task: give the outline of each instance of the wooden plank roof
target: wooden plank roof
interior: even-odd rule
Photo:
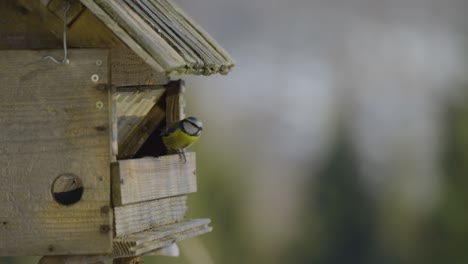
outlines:
[[[234,61],[225,50],[179,8],[167,0],[79,0],[102,21],[130,48],[157,71],[173,74],[182,74],[209,75],[218,73],[227,74],[234,65]]]

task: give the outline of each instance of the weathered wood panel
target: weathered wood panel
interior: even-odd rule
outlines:
[[[176,80],[178,81],[173,81],[169,83],[167,86],[166,104],[166,126],[169,127],[175,123],[185,118],[184,107],[185,109],[185,100],[184,95],[185,91],[184,80]]]
[[[140,257],[124,257],[122,258],[118,258],[113,260],[113,264],[138,264],[143,263]]]
[[[68,26],[67,43],[69,47],[102,48],[106,48],[125,47],[123,43],[104,23],[88,10],[84,9],[82,5],[76,1],[72,1],[72,5],[67,15]],[[59,43],[62,47],[63,29],[63,5],[64,1],[50,1],[45,5],[39,1],[21,0],[16,0],[19,6],[23,7],[25,17],[32,21],[37,21],[37,23],[29,23],[26,27],[35,28],[45,28],[57,38],[61,41]],[[16,26],[10,22],[6,21],[6,25],[13,28]],[[62,10],[59,9],[62,4]],[[25,34],[29,34],[26,30]]]
[[[119,256],[135,256],[142,255],[163,247],[170,245],[174,242],[206,233],[213,229],[207,225],[211,222],[209,219],[194,219],[190,220],[186,220],[181,222],[159,227],[154,229],[139,233],[134,234],[120,238],[114,238],[114,255]]]
[[[177,30],[170,29],[170,23],[169,26],[161,20],[165,20],[167,14],[156,13],[159,12],[154,9],[152,5],[146,4],[141,1],[124,1],[128,6],[140,16],[144,19],[144,21],[154,29],[174,50],[178,52],[181,57],[185,60],[189,68],[193,68],[198,65],[202,65],[203,61],[194,50],[192,50],[191,46],[187,44],[187,42],[182,40],[178,38],[178,34],[180,34],[180,28],[176,29]]]
[[[114,207],[115,225],[115,236],[121,236],[143,231],[155,227],[183,220],[183,218],[188,208],[187,205],[187,195],[172,197],[122,206]]]
[[[109,123],[110,121],[111,135],[111,148],[112,150],[111,161],[114,162],[117,160],[118,150],[118,126],[117,105],[117,96],[116,87],[112,86],[110,88],[109,104],[111,108],[110,114],[110,118]]]
[[[144,49],[118,24],[114,20],[114,19],[92,0],[80,0],[88,9],[102,21],[104,22],[106,26],[110,29],[129,47],[145,61],[149,65],[157,72],[165,72],[164,68],[159,63],[155,61],[153,57]]]
[[[160,99],[165,91],[164,87],[159,87],[159,89],[154,89],[136,90],[138,89],[133,87],[127,91],[116,90],[116,108],[118,120],[118,136],[119,142],[123,142],[130,134],[134,127],[138,125]]]
[[[132,50],[148,65],[163,76],[165,74],[203,74],[208,75],[216,73],[227,74],[234,65],[234,61],[217,43],[192,20],[170,2],[165,0],[149,1],[117,0],[113,1],[101,0],[71,1],[72,5],[67,14],[67,26],[69,27],[68,42],[69,47],[120,48],[127,46]],[[4,16],[2,16],[4,37],[0,44],[7,48],[25,48],[60,48],[63,34],[63,0],[43,0],[39,1],[21,0],[14,1],[0,1],[0,9]]]
[[[69,26],[67,37],[68,39],[68,44],[72,47],[80,47],[87,48],[91,47],[98,48],[125,48],[125,44],[95,15],[86,8]],[[61,19],[56,20],[54,19],[48,23],[64,23]],[[61,30],[57,33],[61,34]]]
[[[42,20],[38,17],[33,15],[31,11],[26,8],[15,1],[4,1],[0,1],[0,49],[35,49],[60,48],[62,44],[60,39],[50,32],[46,24],[42,23]]]
[[[134,39],[136,39],[142,48],[147,52],[168,72],[184,66],[186,64],[183,58],[156,32],[137,14],[127,7],[122,0],[107,1],[103,0],[94,0],[113,20],[117,22],[120,27],[124,28],[127,33]]]
[[[115,49],[111,50],[111,83],[115,86],[128,86],[151,85],[163,85],[169,83],[169,78],[166,74],[158,72],[154,70],[138,56],[134,52],[127,48],[120,49]]]
[[[42,58],[47,55],[61,56],[63,51],[0,51],[0,223],[0,255],[47,255],[70,254],[101,254],[112,251],[112,242],[110,201],[109,142],[109,123],[108,90],[101,87],[108,82],[107,50],[69,50],[70,65],[57,64]],[[66,206],[58,204],[53,198],[51,188],[55,179],[61,174],[72,174],[78,176],[82,183],[84,190],[81,200],[73,205]],[[92,82],[92,75],[100,76],[98,81]],[[103,64],[96,66],[95,60],[101,60]]]
[[[211,51],[209,52],[217,53],[216,55],[212,54],[210,56],[220,56],[225,61],[220,67],[219,72],[224,75],[229,73],[232,68],[235,64],[234,60],[222,46],[213,38],[187,14],[184,10],[177,6],[177,4],[172,1],[170,2],[166,0],[159,1],[164,7],[168,13],[175,14],[171,19],[176,19],[190,34],[183,34],[188,38],[193,38],[195,42],[204,43],[205,47]],[[208,70],[213,71],[213,68]],[[215,52],[212,51],[214,48]]]
[[[162,86],[155,89],[147,89],[139,91],[134,88],[129,91],[121,91],[117,90],[116,98],[116,102],[118,121],[118,143],[119,149],[118,159],[125,159],[132,158],[133,156],[160,124],[164,120],[165,112],[161,104],[164,103],[162,99],[165,90]]]
[[[63,20],[65,8],[67,7],[67,2],[63,0],[51,0],[46,3],[42,3],[50,12],[59,18]],[[85,9],[83,5],[78,1],[72,1],[70,0],[69,3],[70,4],[66,14],[67,20],[67,26],[68,26],[73,23],[84,10]]]
[[[178,155],[171,155],[154,158],[150,157],[140,159],[122,160],[112,164],[112,193],[114,205],[116,206],[153,200],[155,199],[186,194],[196,192],[196,176],[195,153],[187,152],[186,154],[187,160],[186,164]]]
[[[149,53],[158,61],[169,74],[203,74],[208,75],[216,73],[227,74],[233,66],[234,63],[230,56],[199,27],[188,17],[183,14],[168,1],[162,0],[118,0],[114,1],[94,0],[106,12],[131,36]]]
[[[102,264],[106,261],[112,258],[110,255],[101,256],[97,255],[80,255],[78,256],[74,255],[70,255],[68,256],[45,256],[40,259],[38,264]]]

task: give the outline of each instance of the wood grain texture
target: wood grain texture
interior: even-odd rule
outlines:
[[[165,91],[161,86],[162,89],[150,89],[142,91],[122,92],[117,92],[118,139],[119,150],[118,159],[125,159],[132,158],[149,137],[153,134],[162,121],[164,121],[165,113],[163,106],[163,95]]]
[[[114,208],[115,224],[115,236],[122,236],[150,229],[159,226],[183,220],[183,218],[188,208],[187,205],[187,196],[178,196],[139,203],[122,206],[118,206]]]
[[[178,51],[187,63],[187,73],[201,74],[207,69],[217,66],[210,58],[212,54],[205,52],[204,47],[197,46],[197,43],[192,41],[192,35],[177,21],[171,11],[164,8],[162,4],[165,1],[137,1],[127,0],[127,4],[135,10],[138,10],[140,15],[144,17],[146,22],[158,31],[173,48]]]
[[[234,61],[225,50],[200,27],[181,10],[168,1],[164,0],[117,0],[113,1],[101,0],[74,0],[67,15],[68,32],[67,37],[68,46],[72,48],[84,47],[89,48],[128,48],[138,55],[140,59],[152,68],[155,74],[148,79],[147,71],[141,71],[140,81],[153,84],[159,84],[165,80],[159,78],[167,74],[171,75],[182,74],[200,74],[209,75],[217,73],[227,74],[234,65]],[[8,49],[31,48],[58,48],[62,47],[63,27],[63,0],[38,1],[22,0],[0,1],[0,21],[0,31],[2,35],[0,39],[0,47]],[[137,70],[133,73],[116,80],[117,83],[126,82],[128,78],[136,77]]]
[[[114,205],[117,206],[146,201],[196,192],[196,170],[195,153],[190,152],[186,152],[187,163],[186,163],[176,155],[169,155],[156,158],[148,158],[125,160],[121,160],[116,163],[112,164],[112,193]]]
[[[117,258],[113,260],[113,264],[138,264],[142,263],[141,258],[139,257],[125,257],[121,258]]]
[[[169,78],[166,74],[158,72],[153,69],[131,50],[126,48],[116,49],[111,50],[111,83],[115,86],[128,86],[151,85],[163,85],[169,83]]]
[[[149,54],[157,61],[168,74],[200,74],[209,75],[217,73],[227,74],[234,65],[232,58],[205,32],[192,20],[175,7],[170,2],[163,0],[118,0],[114,1],[94,0],[95,3],[121,28],[130,36]]]
[[[109,227],[112,222],[111,212],[101,209],[110,207],[109,138],[109,122],[108,91],[96,87],[108,83],[107,50],[70,50],[70,65],[56,64],[42,58],[47,55],[60,56],[63,51],[57,51],[0,51],[0,58],[0,160],[0,222],[0,255],[102,254],[111,251],[112,243],[112,232],[103,232],[103,226]],[[54,201],[51,190],[52,183],[60,174],[73,174],[79,177],[83,183],[84,191],[82,198],[78,203],[68,206],[61,205]],[[90,79],[93,74],[100,75],[99,81],[95,83]],[[96,59],[102,60],[103,64],[98,68],[95,64]]]
[[[40,259],[40,260],[38,264],[103,264],[112,257],[108,256],[45,256]]]
[[[67,45],[71,48],[106,48],[125,47],[125,44],[99,19],[92,13],[85,9],[78,1],[73,1],[70,13],[69,13],[71,20],[69,20],[67,32]],[[24,12],[24,17],[31,21],[25,27],[28,29],[22,33],[27,36],[31,34],[30,31],[39,28],[44,28],[48,33],[53,35],[60,41],[54,46],[42,47],[45,48],[62,48],[63,30],[63,1],[58,0],[50,1],[47,6],[38,1],[22,0],[15,0],[28,12]],[[8,27],[14,28],[17,26],[10,22],[5,22]]]
[[[119,256],[137,256],[146,254],[163,247],[170,245],[175,242],[209,232],[213,229],[207,225],[211,222],[209,219],[194,219],[190,220],[185,220],[181,222],[163,226],[150,230],[119,238],[120,237],[114,238],[114,255]]]
[[[74,1],[69,0],[70,6],[67,12],[67,26],[70,26],[78,17],[84,10],[85,9],[82,4],[78,1],[74,0]],[[62,20],[63,20],[63,17],[66,5],[66,1],[62,0],[51,0],[45,5],[50,12]]]
[[[125,140],[138,125],[157,103],[160,99],[165,91],[164,87],[160,87],[160,89],[154,89],[138,90],[134,88],[127,91],[116,90],[116,108],[118,120],[118,140],[121,144]]]
[[[39,1],[19,0],[15,1],[29,11],[29,15],[34,19],[38,19],[39,24],[31,24],[27,26],[34,28],[38,26],[42,26],[46,28],[50,32],[55,35],[58,39],[62,40],[63,36],[63,19],[59,17],[54,14],[45,6]],[[71,35],[66,38],[71,42]],[[62,41],[60,41],[60,46],[63,46]],[[14,25],[9,24],[13,27]]]
[[[219,73],[224,75],[229,73],[231,69],[235,66],[235,61],[225,49],[212,37],[200,26],[181,8],[177,4],[172,1],[170,2],[166,0],[160,0],[160,3],[165,6],[169,13],[174,14],[176,20],[178,20],[192,35],[191,37],[195,38],[206,45],[208,49],[214,49],[218,55],[216,56],[221,56],[224,60],[223,64],[219,65]],[[211,72],[214,69],[210,69]]]
[[[68,28],[67,39],[68,45],[71,47],[91,48],[92,47],[97,48],[126,49],[125,43],[105,24],[106,21],[99,18],[88,9],[84,9]],[[63,23],[63,21],[59,19],[58,21],[52,20],[56,23]],[[59,34],[57,37],[62,38]],[[60,35],[61,31],[58,32]]]
[[[117,105],[117,92],[116,87],[112,86],[110,88],[109,105],[111,106],[110,117],[110,122],[109,120],[111,131],[111,137],[110,142],[112,151],[111,156],[111,162],[115,162],[117,160],[118,150],[118,126]]]
[[[126,6],[123,0],[108,1],[102,0],[94,0],[108,15],[134,39],[137,40],[138,44],[147,52],[163,67],[166,72],[170,72],[174,70],[185,66],[185,61],[178,53],[173,50],[167,42],[148,25],[143,21],[141,17]]]
[[[166,126],[169,127],[175,123],[185,118],[184,107],[185,109],[185,100],[184,95],[185,91],[184,80],[178,80],[176,81],[172,81],[167,85],[166,104]]]
[[[140,15],[148,25],[150,25],[153,30],[158,32],[165,41],[186,61],[187,67],[191,69],[201,65],[203,65],[203,61],[191,48],[188,44],[177,37],[177,31],[170,30],[170,25],[166,25],[163,20],[165,16],[156,12],[159,12],[153,6],[143,3],[143,1],[125,1],[128,7]]]
[[[82,4],[83,4],[97,17],[116,35],[141,58],[150,66],[157,72],[165,72],[165,70],[146,50],[141,47],[139,43],[132,38],[119,24],[115,22],[113,18],[107,13],[97,4],[92,0],[80,0]]]
[[[233,67],[234,63],[230,56],[190,18],[175,8],[171,2],[166,0],[124,0],[128,8],[135,12],[147,24],[165,40],[185,61],[185,67],[177,69],[178,72],[184,74],[199,74],[210,75],[216,73],[226,74]]]
[[[0,49],[36,49],[57,48],[61,48],[61,40],[54,35],[38,16],[36,16],[28,9],[16,1],[0,1]]]

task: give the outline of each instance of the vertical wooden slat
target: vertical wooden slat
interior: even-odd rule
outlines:
[[[185,109],[185,101],[184,96],[185,88],[183,80],[176,80],[178,81],[173,81],[169,83],[166,87],[167,87],[166,102],[166,126],[170,127],[170,126],[179,121],[185,118],[184,107]]]
[[[118,153],[118,125],[117,104],[117,96],[116,87],[112,86],[111,86],[110,90],[109,103],[111,107],[110,115],[111,133],[111,147],[112,151],[111,156],[111,161],[115,163]]]

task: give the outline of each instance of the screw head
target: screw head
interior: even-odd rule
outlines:
[[[53,245],[49,245],[48,247],[48,251],[51,252],[55,251],[54,250],[54,246]]]
[[[95,74],[94,73],[91,77],[91,80],[94,82],[98,82],[100,78],[99,79],[99,75]]]
[[[108,206],[104,206],[102,207],[101,208],[101,214],[108,214],[110,211],[110,207]]]
[[[108,225],[101,225],[100,228],[100,232],[103,233],[108,233],[110,230],[110,226]]]
[[[96,107],[99,109],[102,109],[104,105],[105,104],[101,101],[97,101],[96,103]]]
[[[97,90],[104,91],[107,89],[107,85],[104,83],[99,83],[101,84],[97,84],[96,87]]]
[[[102,60],[98,60],[100,59],[96,60],[96,64],[97,66],[101,66],[103,64]]]

